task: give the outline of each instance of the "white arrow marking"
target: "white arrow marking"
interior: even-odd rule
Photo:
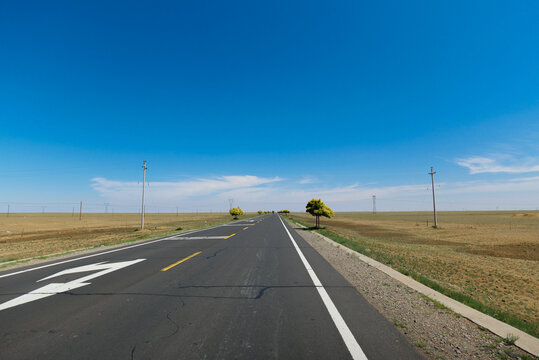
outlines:
[[[37,300],[57,294],[66,292],[83,286],[90,285],[88,281],[106,274],[123,268],[145,260],[146,259],[138,259],[136,260],[113,263],[99,263],[77,267],[61,271],[37,281],[38,282],[59,276],[69,274],[102,270],[100,271],[66,283],[52,283],[32,291],[16,298],[0,304],[0,311],[9,308]]]

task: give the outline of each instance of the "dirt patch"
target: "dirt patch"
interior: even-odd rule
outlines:
[[[518,244],[499,245],[487,246],[483,246],[480,248],[464,248],[462,250],[472,254],[485,255],[499,257],[518,259],[523,259],[528,260],[539,261],[539,248],[536,244],[530,243],[516,243]]]
[[[534,214],[525,213],[521,214],[517,214],[513,215],[513,217],[520,218],[539,218],[539,214]]]
[[[359,222],[358,221],[342,220],[335,219],[327,222],[328,226],[344,228],[356,231],[362,235],[370,237],[380,237],[389,238],[397,240],[413,240],[413,236],[405,232],[392,230],[382,226]]]

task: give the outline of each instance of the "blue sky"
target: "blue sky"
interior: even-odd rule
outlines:
[[[435,166],[439,209],[536,209],[539,205],[539,57],[539,4],[535,1],[406,1],[183,2],[163,1],[140,2],[5,1],[0,4],[0,147],[3,164],[0,209],[9,203],[14,210],[70,211],[73,203],[83,200],[90,210],[101,211],[106,201],[117,211],[138,211],[142,160],[148,160],[148,208],[162,211],[225,210],[230,198],[247,210],[288,208],[300,211],[311,197],[321,197],[335,210],[370,210],[372,193],[377,195],[379,210],[430,210],[429,166]]]

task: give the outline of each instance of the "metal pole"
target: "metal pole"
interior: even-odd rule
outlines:
[[[145,175],[147,167],[146,166],[146,161],[143,161],[143,175],[142,194],[142,199],[141,218],[141,229],[144,229],[144,223],[145,207],[144,203],[145,185]]]
[[[10,206],[8,203],[7,208],[7,217],[9,217],[10,210]]]
[[[437,225],[437,221],[436,208],[435,197],[434,178],[434,174],[436,174],[437,173],[433,171],[433,167],[431,167],[431,172],[429,173],[427,173],[431,175],[432,190],[433,198],[433,206],[434,222],[434,226],[436,229]]]
[[[373,205],[373,215],[376,214],[376,195],[372,195]]]
[[[80,205],[79,216],[79,220],[83,219],[82,218],[82,201],[80,201]]]

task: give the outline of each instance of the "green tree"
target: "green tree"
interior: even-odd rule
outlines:
[[[264,212],[262,210],[258,210],[258,214],[260,215]]]
[[[240,208],[233,208],[228,212],[235,218],[233,219],[238,219],[238,216],[240,216],[244,214],[243,210]]]
[[[326,205],[319,199],[313,199],[307,203],[306,208],[306,212],[316,217],[316,228],[320,228],[320,215],[325,217],[330,218],[334,216],[334,212]]]

